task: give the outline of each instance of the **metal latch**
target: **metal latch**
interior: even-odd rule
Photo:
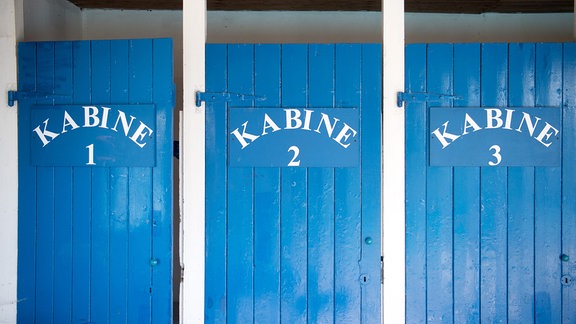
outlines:
[[[402,108],[403,103],[408,102],[436,102],[444,100],[454,100],[461,99],[460,97],[453,95],[444,94],[424,93],[411,93],[397,92],[397,106]]]
[[[232,93],[226,92],[196,92],[196,106],[200,107],[202,102],[228,102],[234,100],[244,101],[251,100],[263,101],[266,100],[266,96],[259,96],[247,94]]]

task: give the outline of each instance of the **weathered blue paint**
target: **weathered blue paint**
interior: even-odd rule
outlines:
[[[410,111],[405,114],[406,132],[406,168],[407,172],[406,181],[406,290],[406,323],[425,323],[427,318],[426,309],[426,271],[427,267],[426,260],[426,201],[427,155],[427,133],[422,130],[427,130],[427,110],[425,102],[407,103],[406,108],[410,107]],[[426,70],[427,64],[426,45],[418,44],[406,47],[406,92],[422,93],[426,91]]]
[[[308,320],[312,323],[334,323],[334,290],[333,285],[335,256],[334,252],[334,194],[334,168],[309,168],[308,173],[308,210],[309,214],[308,223],[308,264],[309,268],[308,279],[309,286],[315,289],[308,289],[308,299],[314,302],[309,303]],[[313,107],[324,107],[333,105],[333,98],[335,74],[334,67],[335,61],[333,45],[325,44],[310,45],[310,52],[309,57],[310,65],[316,67],[309,72],[308,104]]]
[[[427,269],[428,273],[427,288],[428,293],[434,290],[434,294],[427,293],[427,318],[429,322],[453,322],[452,303],[454,290],[453,281],[453,276],[446,276],[445,271],[453,268],[453,242],[452,238],[453,226],[451,217],[453,205],[451,197],[453,190],[452,169],[448,167],[434,167],[428,169],[428,180],[426,184],[427,198],[426,221],[428,225],[426,231]],[[453,51],[450,45],[442,44],[428,48],[427,88],[430,93],[453,93],[453,76],[450,72],[453,68]],[[441,101],[439,105],[450,105],[449,101]],[[447,179],[441,182],[440,179]]]
[[[572,198],[576,196],[576,181],[574,181],[574,175],[576,171],[576,141],[572,140],[564,140],[563,146],[562,187],[562,231],[561,235],[562,239],[562,253],[568,256],[569,260],[562,262],[562,275],[569,275],[572,279],[571,286],[562,288],[562,312],[563,320],[567,323],[571,323],[576,322],[576,307],[574,307],[576,296],[576,289],[574,285],[576,262],[576,222],[576,199]],[[563,119],[564,125],[565,139],[572,139],[576,137],[576,93],[576,51],[576,44],[571,43],[569,44],[563,44],[563,92],[562,90],[564,112]]]
[[[575,254],[573,195],[576,181],[571,177],[576,136],[574,129],[574,44],[437,44],[433,45],[409,45],[406,50],[406,87],[408,92],[426,92],[453,95],[457,99],[440,103],[408,102],[406,106],[406,165],[407,169],[406,238],[406,321],[410,323],[513,322],[572,323],[575,317],[573,306],[576,302],[576,285],[570,282],[562,284],[562,276],[574,277],[575,263],[570,254]],[[433,141],[427,128],[430,107],[450,107],[454,110],[471,107],[528,107],[562,110],[562,165],[558,167],[543,166],[489,167],[449,167],[427,166],[426,147]]]
[[[170,322],[172,314],[172,115],[173,100],[172,40],[138,40],[23,43],[19,44],[19,91],[59,94],[53,98],[46,95],[19,100],[19,224],[18,323],[67,323]],[[56,166],[37,166],[32,163],[30,148],[35,135],[31,128],[32,107],[53,110],[55,106],[112,105],[156,105],[154,121],[157,131],[155,155],[156,167],[121,167],[77,166],[60,163]],[[92,140],[89,135],[76,138],[82,148],[83,141]],[[66,158],[66,150],[59,153]]]
[[[362,306],[361,323],[380,322],[381,306],[381,291],[376,283],[381,276],[380,242],[381,230],[381,224],[380,220],[381,206],[380,198],[368,193],[379,193],[381,189],[381,144],[378,140],[381,136],[381,119],[375,110],[381,106],[382,99],[381,95],[382,83],[381,70],[380,65],[382,61],[382,53],[380,44],[363,45],[360,70],[361,74],[360,81],[362,85],[360,102],[370,117],[362,118],[361,125],[363,136],[368,145],[363,145],[361,158],[362,162],[361,181],[362,190],[361,211],[361,253],[360,258],[361,285],[368,285],[361,288],[362,300]]]
[[[536,321],[541,322],[562,322],[562,285],[558,283],[558,277],[562,278],[560,256],[562,252],[561,204],[562,192],[561,168],[557,167],[548,168],[538,167],[535,171],[535,194],[534,198],[535,224],[535,259]],[[562,68],[563,60],[562,45],[555,43],[539,44],[536,48],[535,73],[536,106],[562,106]],[[573,141],[574,137],[565,140]]]
[[[92,312],[92,321],[97,323],[100,322],[106,322],[110,317],[110,310],[108,306],[109,298],[113,286],[101,284],[110,282],[110,273],[108,270],[110,263],[110,214],[111,210],[110,206],[110,195],[106,193],[110,187],[110,168],[98,168],[92,170],[94,200],[99,202],[93,205],[92,230],[93,261],[91,265],[91,272],[93,277],[91,281],[90,292],[91,308],[97,310],[102,310],[99,312]],[[102,59],[93,60],[93,75],[92,92],[93,102],[110,102],[111,65],[110,64],[111,54],[110,50],[111,46],[110,42],[98,42],[91,45],[92,58],[93,57]],[[152,158],[156,152],[152,152]],[[152,121],[156,120],[153,116]]]
[[[462,248],[454,249],[453,253],[454,279],[454,323],[474,323],[479,321],[480,315],[480,279],[478,266],[480,258],[480,203],[477,198],[480,193],[480,167],[468,167],[466,168],[455,168],[453,173],[454,191],[454,230],[453,245]],[[478,44],[459,44],[454,46],[454,70],[459,72],[454,75],[454,92],[459,94],[459,99],[454,101],[454,107],[480,106],[480,53]]]
[[[281,255],[280,245],[281,239],[280,215],[281,202],[280,197],[281,189],[279,168],[255,168],[255,190],[258,194],[257,199],[269,203],[256,205],[254,212],[254,275],[255,279],[254,284],[254,314],[255,322],[264,323],[272,323],[279,322],[281,310],[280,305],[280,287]],[[280,69],[281,49],[280,45],[255,45],[255,73],[259,76],[255,80],[254,86],[255,92],[266,97],[266,101],[254,101],[255,107],[280,107]]]
[[[207,45],[207,90],[211,92],[225,92],[248,95],[246,102],[236,98],[229,102],[206,102],[207,129],[206,268],[206,323],[247,322],[272,323],[289,322],[310,323],[342,322],[371,323],[380,321],[380,215],[381,47],[377,45],[270,45]],[[359,166],[350,168],[228,167],[227,158],[229,111],[237,107],[264,107],[268,109],[333,107],[338,108],[358,107],[361,114],[360,125],[361,162]]]
[[[508,204],[515,207],[508,211],[508,271],[509,275],[508,282],[508,317],[510,322],[534,322],[534,280],[526,281],[525,278],[534,278],[534,208],[533,204],[534,190],[534,167],[517,167],[509,169],[508,186],[509,184]],[[508,105],[513,106],[534,106],[535,102],[535,44],[509,44],[509,57],[511,57],[509,68],[509,94]]]
[[[227,311],[227,290],[228,284],[226,279],[227,249],[227,234],[228,220],[226,208],[228,197],[226,193],[226,185],[228,177],[227,170],[227,162],[224,158],[208,160],[211,156],[221,156],[227,153],[227,127],[224,121],[227,117],[227,110],[224,102],[206,103],[206,156],[207,160],[206,167],[206,197],[206,259],[205,268],[206,274],[205,282],[206,286],[205,299],[205,323],[225,323]],[[212,45],[206,47],[206,84],[210,85],[210,90],[222,92],[226,91],[228,71],[227,66],[227,45]]]
[[[307,244],[307,211],[308,207],[307,196],[307,170],[298,168],[281,168],[281,189],[280,198],[282,203],[280,208],[281,236],[281,270],[280,274],[281,322],[303,323],[307,321]],[[282,78],[281,89],[281,105],[285,107],[305,105],[307,100],[308,70],[308,51],[306,46],[300,45],[283,45],[281,67]]]

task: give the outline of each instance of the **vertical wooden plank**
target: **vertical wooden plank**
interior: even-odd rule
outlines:
[[[282,248],[281,255],[281,323],[305,323],[307,319],[307,203],[307,171],[303,168],[283,168],[281,172],[281,199],[282,203],[281,212],[281,244]],[[308,77],[307,73],[308,47],[304,45],[282,45],[282,72],[281,101],[283,107],[304,107],[307,101]]]
[[[252,168],[229,168],[228,173],[228,191],[227,195],[231,198],[228,202],[228,251],[227,286],[228,290],[227,321],[238,323],[248,323],[253,321],[253,267],[254,253],[253,249],[254,195],[253,178],[254,174]],[[250,45],[229,45],[228,52],[228,91],[232,93],[253,94],[254,55],[254,48]],[[237,100],[228,104],[232,107],[243,107],[250,106],[253,102]]]
[[[110,323],[128,323],[127,309],[128,271],[128,212],[129,208],[128,199],[128,167],[119,167],[110,169],[110,292],[110,316]],[[110,80],[111,89],[110,97],[113,103],[129,103],[129,41],[120,40],[111,42],[111,63]]]
[[[405,129],[406,144],[406,226],[406,323],[425,323],[427,316],[426,293],[426,188],[427,162],[427,114],[426,103],[420,102],[407,102],[405,106],[406,130]],[[406,92],[421,93],[426,91],[427,46],[423,44],[414,44],[406,46]]]
[[[94,167],[92,171],[93,190],[92,195],[92,223],[91,268],[90,288],[91,320],[96,323],[109,322],[110,273],[109,269],[110,261],[110,247],[109,243],[110,229],[110,191],[109,176],[110,168]],[[92,104],[110,103],[110,76],[111,72],[110,55],[110,41],[91,41],[92,70]]]
[[[49,323],[53,322],[53,312],[54,302],[53,298],[54,260],[54,171],[52,167],[36,167],[37,179],[36,200],[37,206],[37,224],[38,228],[37,235],[38,244],[36,252],[37,253],[36,274],[36,309],[37,313],[36,320]],[[37,92],[50,93],[54,93],[54,42],[44,42],[38,44],[37,77]],[[49,105],[53,103],[52,99],[39,99],[36,103]]]
[[[573,175],[576,174],[576,146],[576,108],[576,69],[576,43],[563,44],[563,110],[562,171],[562,253],[568,256],[569,260],[562,263],[562,274],[571,274],[573,279],[576,274],[576,232],[576,192],[576,180]],[[563,323],[576,323],[576,285],[573,284],[562,288],[562,319]]]
[[[429,167],[427,177],[427,266],[428,276],[427,289],[428,321],[433,323],[446,321],[453,322],[452,308],[453,304],[453,266],[452,235],[453,231],[452,168],[448,167]],[[427,91],[431,93],[443,93],[451,94],[453,90],[453,46],[448,44],[439,44],[437,45],[429,45],[428,50],[427,85]],[[438,106],[448,106],[452,103],[446,101],[438,104]]]
[[[309,168],[308,173],[308,298],[308,321],[314,323],[334,323],[334,199],[334,168]],[[316,107],[334,107],[335,73],[334,69],[335,59],[335,46],[326,44],[315,44],[309,46],[308,58],[309,62],[308,71],[309,76],[308,105],[312,110]]]
[[[559,257],[561,253],[561,223],[562,219],[561,212],[561,168],[555,167],[538,167],[535,171],[535,179],[536,183],[535,194],[535,259],[536,321],[544,323],[561,323],[562,301],[561,285],[557,278],[561,278],[561,261]],[[561,107],[562,99],[562,53],[561,44],[547,43],[549,44],[538,44],[536,48],[536,106],[542,106]]]
[[[129,226],[128,241],[128,263],[129,267],[128,278],[128,322],[150,322],[151,310],[150,292],[151,288],[151,251],[152,173],[150,168],[134,167],[130,168],[128,180],[129,214],[128,222]],[[129,100],[131,104],[146,103],[152,102],[152,40],[131,40],[129,51],[129,73],[130,77],[129,90]]]
[[[278,323],[280,319],[280,253],[281,249],[280,240],[280,168],[256,168],[254,182],[254,279],[254,323]],[[255,101],[255,107],[280,107],[280,68],[281,50],[280,45],[255,45],[255,58],[254,92],[257,97],[264,97],[267,99]]]
[[[72,322],[85,322],[90,321],[90,287],[91,265],[90,250],[91,238],[91,189],[92,185],[91,170],[85,167],[73,167],[73,240],[72,299]],[[73,62],[74,66],[74,89],[73,102],[79,104],[91,103],[91,55],[89,42],[74,42],[73,46],[74,56]]]
[[[17,305],[17,319],[19,323],[33,323],[36,315],[35,306],[36,301],[35,295],[36,243],[36,231],[37,227],[35,198],[31,201],[30,197],[35,197],[36,183],[36,175],[35,168],[30,165],[29,142],[31,138],[29,129],[23,125],[30,125],[30,103],[19,102],[18,125],[18,137],[19,141],[18,152],[18,181],[19,185],[18,204],[18,278],[17,295],[19,301]],[[18,43],[18,90],[23,91],[36,91],[36,66],[37,62],[36,51],[36,43]]]
[[[361,307],[360,270],[358,262],[361,256],[361,197],[359,197],[361,190],[361,180],[360,167],[354,168],[336,168],[335,173],[335,304],[335,323],[356,323],[361,321]],[[360,107],[361,79],[361,49],[359,45],[337,44],[336,48],[335,75],[335,107]]]
[[[362,195],[361,208],[362,222],[361,245],[361,275],[360,279],[362,291],[362,323],[372,323],[381,321],[381,239],[380,215],[381,211],[380,193],[381,189],[381,125],[382,97],[381,93],[382,85],[382,47],[379,43],[362,45],[361,70],[361,142],[362,146],[361,155],[361,185],[358,189]]]
[[[454,184],[454,228],[453,241],[454,250],[453,254],[454,278],[454,323],[477,323],[480,319],[480,274],[479,270],[480,256],[480,169],[476,167],[456,167],[453,172]],[[454,106],[471,107],[480,106],[480,44],[454,44],[454,94],[461,98],[454,101]]]
[[[508,172],[508,203],[510,207],[508,213],[508,320],[516,323],[525,322],[534,322],[534,281],[529,279],[534,278],[534,167],[509,167]],[[535,44],[509,44],[509,95],[508,106],[515,107],[532,107],[535,103],[534,91],[535,85]]]
[[[206,182],[206,238],[205,245],[206,253],[205,270],[206,274],[205,283],[205,323],[226,323],[227,311],[227,284],[226,280],[227,236],[227,157],[227,113],[226,104],[222,102],[211,102],[206,104],[206,177],[211,180]],[[223,45],[206,45],[206,85],[212,91],[225,93],[227,85],[227,47]]]
[[[174,103],[173,58],[173,45],[171,39],[158,39],[153,41],[153,99],[156,105],[156,136],[157,141],[156,164],[152,172],[153,200],[152,238],[153,250],[152,259],[157,262],[152,268],[152,323],[172,322],[172,246],[173,242],[172,231],[172,205],[173,197],[172,193],[173,183],[172,171],[173,141],[173,107]]]
[[[55,231],[54,254],[54,288],[54,300],[57,301],[54,305],[54,323],[66,323],[71,322],[72,308],[72,239],[72,167],[54,167],[55,193],[54,201],[55,209],[55,222],[54,227]],[[55,85],[54,92],[57,94],[70,96],[69,98],[61,97],[55,97],[55,104],[61,104],[70,103],[72,100],[73,88],[73,63],[72,42],[57,42],[55,45]]]
[[[507,169],[498,167],[481,167],[481,174],[481,225],[481,271],[480,276],[481,304],[481,322],[507,322],[507,216]],[[507,44],[482,44],[481,101],[482,106],[493,107],[502,107],[507,105],[508,63]]]

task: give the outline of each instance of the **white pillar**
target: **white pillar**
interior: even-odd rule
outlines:
[[[383,238],[382,242],[383,268],[383,323],[405,323],[405,135],[404,108],[397,108],[396,101],[397,92],[404,91],[404,62],[405,58],[404,17],[404,0],[382,0],[383,52],[383,142],[382,159],[383,163],[382,186],[382,227]]]
[[[204,104],[200,107],[195,107],[195,93],[205,89],[205,51],[206,29],[206,0],[183,0],[183,109],[181,127],[180,131],[182,147],[180,158],[180,169],[181,193],[180,197],[181,211],[181,232],[180,249],[183,279],[180,289],[180,323],[204,323],[204,284],[205,244],[205,116]]]
[[[17,90],[17,71],[16,48],[17,41],[21,39],[23,34],[22,25],[23,21],[22,0],[6,0],[0,2],[0,58],[0,108],[0,151],[2,155],[0,162],[0,217],[0,282],[0,323],[15,323],[17,306],[17,263],[18,221],[18,196],[17,125],[17,105],[8,108],[7,101],[7,91],[12,90]]]

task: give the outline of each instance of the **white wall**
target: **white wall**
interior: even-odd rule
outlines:
[[[406,17],[406,39],[408,43],[430,43],[447,42],[451,43],[474,42],[574,42],[573,27],[574,14],[570,13],[556,14],[492,14],[470,15],[430,14],[414,14],[408,13]]]
[[[208,43],[328,43],[339,42],[346,43],[369,42],[380,42],[382,38],[381,17],[380,12],[225,12],[213,11],[208,13]],[[528,42],[573,41],[573,14],[493,14],[471,15],[406,13],[405,18],[406,43],[459,42]]]
[[[7,91],[16,89],[17,76],[16,65],[16,41],[22,37],[22,0],[16,0],[0,1],[0,58],[0,107],[0,151],[2,155],[0,162],[0,195],[1,199],[0,206],[0,268],[0,323],[16,323],[17,283],[17,203],[18,199],[17,190],[17,107],[7,107]]]
[[[95,10],[83,10],[84,27],[83,28],[83,39],[120,39],[143,38],[173,38],[174,46],[174,71],[175,81],[177,85],[177,107],[182,107],[182,64],[183,60],[182,55],[182,11],[174,11],[164,10],[160,11],[120,10]]]
[[[24,2],[24,40],[29,41],[58,40],[67,40],[82,39],[82,11],[76,6],[65,0],[19,0]]]

